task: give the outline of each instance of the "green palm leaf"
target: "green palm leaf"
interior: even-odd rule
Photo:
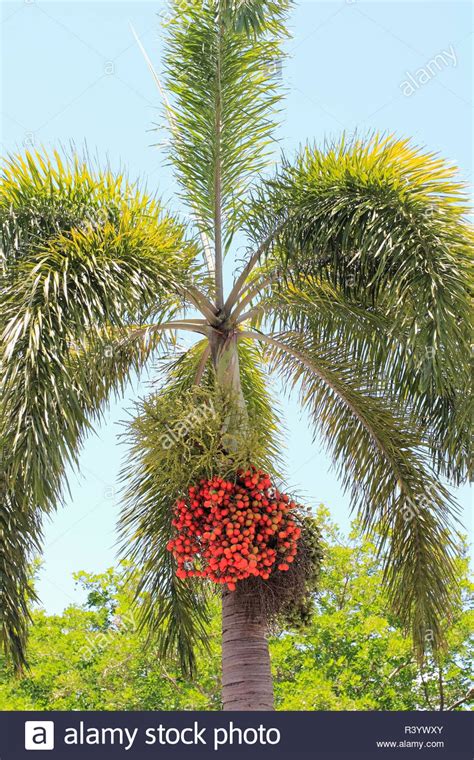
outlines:
[[[42,537],[40,515],[31,504],[27,503],[17,487],[16,492],[7,491],[3,483],[0,490],[0,641],[6,652],[10,654],[17,670],[21,670],[26,667],[25,646],[30,618],[29,604],[37,599],[31,583],[31,561],[33,554],[40,550]]]
[[[276,78],[271,76],[271,70],[282,58],[279,40],[283,33],[282,23],[288,6],[286,0],[280,3],[244,2],[204,2],[174,0],[174,16],[167,29],[165,65],[167,86],[172,96],[170,107],[172,149],[171,156],[184,192],[184,199],[198,215],[201,230],[219,246],[221,234],[227,249],[241,217],[251,178],[266,166],[275,123],[275,108],[280,98]],[[250,35],[246,32],[251,29],[255,32]]]
[[[418,419],[423,420],[432,440],[432,455],[437,469],[457,481],[465,477],[469,464],[464,398],[469,385],[469,368],[465,359],[469,352],[469,260],[473,237],[466,220],[467,204],[463,186],[454,180],[454,170],[437,157],[414,149],[407,140],[375,137],[364,142],[344,140],[324,150],[306,147],[294,165],[286,164],[277,178],[264,184],[251,218],[252,235],[270,241],[264,252],[297,287],[311,295],[324,279],[335,293],[335,311],[343,301],[356,314],[364,310],[369,320],[378,317],[385,321],[388,350],[381,352],[381,371],[389,358],[388,385],[406,403],[411,404]],[[373,354],[381,348],[374,334]]]
[[[472,416],[472,402],[469,392],[469,367],[462,367],[455,377],[445,378],[445,387],[436,387],[430,362],[431,354],[424,351],[417,353],[416,346],[409,352],[410,336],[408,328],[394,331],[392,318],[384,311],[383,306],[363,304],[323,278],[302,278],[288,284],[274,283],[270,294],[261,300],[253,318],[253,324],[260,325],[264,317],[272,329],[310,332],[316,343],[331,346],[345,362],[358,365],[360,373],[364,373],[373,393],[384,396],[410,421],[408,425],[417,427],[437,472],[445,474],[457,484],[471,468],[470,441],[470,420]]]
[[[313,336],[290,332],[270,336],[244,332],[243,335],[270,345],[272,368],[279,373],[288,388],[299,387],[300,398],[326,443],[346,489],[350,492],[352,504],[359,514],[366,532],[377,528],[381,536],[380,548],[385,560],[385,574],[394,610],[411,630],[420,657],[428,643],[441,646],[444,638],[439,622],[450,608],[450,587],[453,577],[454,542],[450,531],[458,508],[431,472],[418,448],[422,443],[415,430],[407,431],[406,421],[385,399],[373,394],[367,375],[351,363],[344,364],[336,347],[316,342]]]
[[[184,285],[191,274],[195,251],[184,239],[183,231],[171,218],[163,215],[158,205],[121,180],[108,175],[92,176],[78,159],[65,163],[57,154],[53,162],[38,154],[6,160],[0,182],[0,216],[2,235],[2,297],[0,311],[2,369],[0,374],[2,410],[0,426],[2,503],[5,513],[0,548],[0,564],[12,572],[5,575],[0,588],[2,610],[17,608],[17,622],[11,616],[2,618],[4,640],[11,643],[20,665],[22,640],[26,625],[23,585],[13,572],[16,567],[25,575],[31,552],[40,539],[41,511],[54,508],[63,495],[65,466],[76,463],[81,443],[111,392],[120,390],[133,369],[141,365],[157,342],[154,336],[144,346],[142,338],[128,338],[129,326],[146,318],[159,319],[179,308]]]

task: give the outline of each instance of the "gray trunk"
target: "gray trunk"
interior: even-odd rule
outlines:
[[[224,590],[222,600],[222,681],[224,710],[232,710],[269,711],[274,709],[273,688],[265,621],[255,613],[251,616],[246,612],[242,599],[233,592]],[[211,343],[212,355],[218,383],[224,388],[230,390],[241,408],[245,408],[241,385],[236,336],[229,334],[226,338],[217,335]],[[232,442],[232,429],[234,420],[230,414],[224,433],[227,441]],[[239,413],[238,424],[242,425],[242,417]]]
[[[224,591],[222,601],[222,686],[224,711],[273,711],[274,707],[273,687],[265,622],[254,616],[250,619],[243,609],[241,598],[234,592]]]

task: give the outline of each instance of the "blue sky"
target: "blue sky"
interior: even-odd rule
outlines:
[[[472,180],[472,12],[469,2],[373,2],[333,0],[329,2],[299,2],[291,18],[292,39],[288,44],[289,58],[281,74],[288,93],[282,116],[280,147],[290,156],[306,139],[320,141],[338,136],[343,131],[364,133],[375,130],[413,137],[416,143],[439,152],[458,167],[463,180]],[[2,105],[1,130],[2,153],[43,146],[49,149],[74,142],[117,168],[126,168],[131,177],[139,177],[172,208],[178,209],[172,175],[163,162],[164,129],[152,130],[160,118],[159,95],[128,27],[131,21],[159,71],[161,49],[160,14],[166,13],[166,2],[30,2],[24,0],[2,4]],[[81,455],[80,472],[70,476],[71,496],[46,526],[45,557],[38,588],[46,610],[56,612],[79,598],[71,573],[80,569],[97,572],[113,564],[115,556],[115,526],[120,500],[117,476],[124,451],[117,443],[118,425],[137,396],[147,391],[147,378],[129,388],[125,400],[112,406],[102,427],[88,441]],[[324,502],[344,529],[349,525],[349,505],[318,439],[313,443],[311,430],[295,403],[281,399],[288,436],[288,483],[306,497],[308,504]],[[468,529],[471,511],[469,492],[466,486],[457,492]]]

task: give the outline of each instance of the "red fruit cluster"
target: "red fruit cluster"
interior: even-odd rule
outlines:
[[[238,581],[255,575],[267,580],[273,570],[287,571],[297,552],[297,545],[301,532],[292,515],[296,505],[287,494],[282,494],[274,488],[268,475],[259,470],[253,468],[239,474],[235,483],[219,477],[200,481],[199,486],[190,486],[188,498],[177,501],[173,523],[177,535],[168,542],[167,549],[173,553],[178,565],[177,576],[181,578],[192,577],[208,578],[217,583],[227,584],[229,590],[235,590]]]

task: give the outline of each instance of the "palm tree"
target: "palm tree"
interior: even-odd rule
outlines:
[[[401,139],[376,135],[303,148],[293,163],[285,159],[273,177],[268,171],[280,94],[275,70],[280,65],[289,3],[251,0],[177,0],[167,32],[165,113],[170,127],[170,156],[191,221],[186,226],[124,177],[88,169],[85,158],[29,153],[4,159],[0,189],[2,240],[1,301],[1,378],[0,629],[5,647],[18,668],[23,669],[31,598],[29,563],[41,546],[42,521],[64,499],[66,467],[77,464],[81,445],[112,397],[121,395],[128,380],[163,352],[172,353],[178,330],[200,338],[164,368],[165,385],[142,402],[126,431],[132,446],[124,474],[127,492],[122,520],[123,541],[141,577],[139,603],[143,621],[166,654],[177,651],[187,670],[195,666],[194,645],[205,640],[209,581],[177,578],[174,556],[167,550],[175,501],[200,473],[227,475],[248,462],[277,472],[280,421],[269,390],[269,374],[280,377],[288,390],[296,390],[311,422],[325,441],[366,532],[377,527],[393,613],[411,629],[420,657],[427,646],[440,647],[452,590],[455,537],[451,527],[457,509],[443,482],[460,483],[468,468],[467,263],[472,236],[466,224],[464,189],[447,163]],[[245,594],[223,589],[223,699],[225,709],[271,710],[273,703],[265,608],[273,584],[254,580],[252,606]],[[184,435],[174,435],[175,446],[158,446],[157,436],[211,395],[219,409]],[[235,241],[246,246],[245,259],[226,291],[223,262]]]

